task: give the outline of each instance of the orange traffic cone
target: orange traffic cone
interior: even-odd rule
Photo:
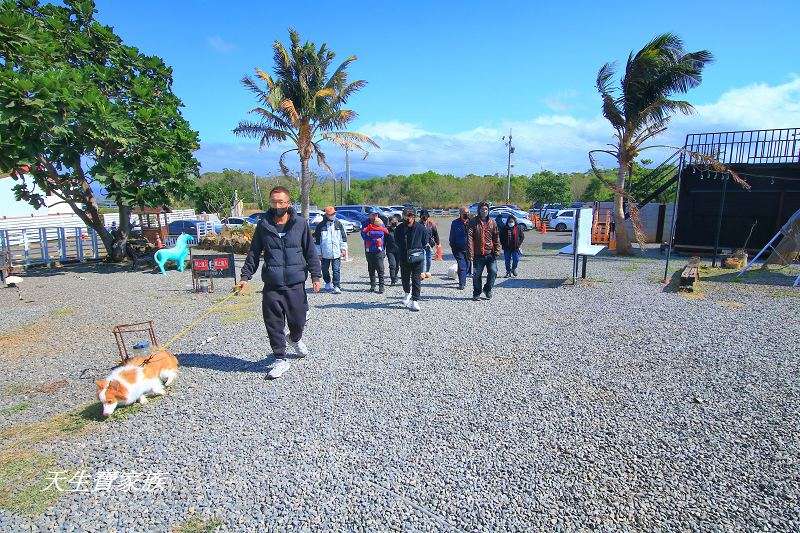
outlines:
[[[617,248],[617,244],[615,234],[616,233],[612,232],[610,237],[608,249],[612,252],[616,252]]]
[[[541,232],[542,234],[546,234],[547,232],[547,224],[546,222],[542,222],[541,227]]]
[[[157,235],[156,238],[156,245],[157,249],[161,249],[164,248],[164,245],[160,237],[160,235]]]
[[[437,245],[436,246],[434,260],[439,261],[443,260],[443,250],[441,244]]]

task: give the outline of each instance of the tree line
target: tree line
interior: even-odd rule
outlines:
[[[409,203],[432,208],[452,208],[484,200],[499,204],[506,203],[506,177],[495,175],[473,175],[459,176],[428,171],[409,175],[391,175],[366,179],[352,180],[350,191],[341,191],[341,181],[313,179],[309,195],[310,204],[318,206],[346,204],[397,205]],[[300,183],[296,178],[283,175],[260,176],[250,171],[226,169],[220,172],[206,172],[199,177],[191,205],[199,211],[228,213],[233,203],[234,191],[248,209],[259,209],[266,204],[263,197],[261,203],[255,194],[256,182],[264,198],[272,187],[279,185],[288,187],[295,199],[299,198]],[[591,171],[565,173],[544,170],[530,175],[512,176],[511,202],[520,206],[528,206],[536,202],[569,204],[575,201],[611,201],[615,192]],[[633,187],[647,175],[651,161],[634,162],[628,186]],[[600,169],[602,176],[612,182],[616,179],[618,169]],[[670,202],[674,197],[674,190],[654,199],[659,202]]]

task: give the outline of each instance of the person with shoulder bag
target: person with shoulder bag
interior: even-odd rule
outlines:
[[[425,247],[428,241],[429,234],[423,224],[416,222],[416,215],[413,209],[407,207],[403,212],[404,220],[395,233],[395,239],[400,260],[401,280],[405,296],[403,302],[404,306],[413,311],[420,311],[419,303],[421,290],[421,275],[424,267],[425,257]]]

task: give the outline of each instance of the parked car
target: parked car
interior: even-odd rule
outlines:
[[[383,220],[384,224],[388,224],[388,220],[389,216],[382,211],[378,206],[356,205],[354,206],[339,206],[335,207],[337,214],[343,213],[347,214],[351,214],[355,216],[363,226],[366,225],[369,218],[369,213],[371,209],[377,209],[379,213],[379,217]]]
[[[570,209],[566,210],[559,210],[548,222],[548,227],[556,231],[572,231],[574,228],[574,209]]]
[[[383,211],[388,217],[395,216],[402,217],[402,212],[404,208],[403,206],[380,206]]]
[[[553,217],[561,210],[562,210],[566,207],[561,204],[545,204],[542,209],[541,216],[543,220],[548,220]]]
[[[251,224],[258,224],[260,220],[266,213],[267,212],[258,212],[250,214],[246,217],[247,221]]]
[[[249,223],[248,219],[244,217],[229,217],[221,220],[222,225],[232,229],[237,229],[242,227],[245,223]]]
[[[494,218],[498,225],[498,227],[504,226],[512,214],[507,211],[500,212],[496,212],[489,215]],[[514,214],[518,224],[524,231],[528,231],[534,229],[534,225],[531,221],[524,217],[520,217]]]
[[[477,215],[477,211],[478,205],[483,202],[477,202],[470,204],[468,207],[469,213],[472,215]],[[491,208],[492,210],[493,204],[489,203],[489,207],[491,211]]]
[[[347,233],[352,233],[358,231],[360,231],[361,227],[360,223],[351,221],[344,218],[337,213],[336,220],[340,222]],[[313,221],[309,220],[309,226],[311,230],[314,230],[318,224],[324,221],[324,217],[315,217]]]
[[[205,235],[213,226],[212,224],[201,220],[178,220],[168,223],[168,234],[171,236],[176,236],[185,233],[199,239],[201,235]],[[204,225],[209,228],[204,230]]]

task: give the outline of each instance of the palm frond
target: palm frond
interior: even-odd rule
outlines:
[[[280,109],[284,111],[292,122],[292,124],[296,126],[300,119],[300,116],[295,107],[294,102],[290,99],[284,98],[279,105]]]
[[[290,176],[290,171],[283,160],[288,153],[299,150],[297,148],[293,148],[283,152],[279,157],[278,163],[282,173],[286,176]]]
[[[257,76],[261,79],[267,83],[268,89],[272,90],[275,84],[271,76],[267,73],[256,67],[255,71]]]

